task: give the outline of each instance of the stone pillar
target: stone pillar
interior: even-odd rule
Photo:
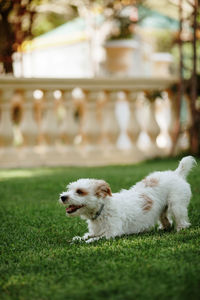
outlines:
[[[74,101],[72,97],[72,92],[70,91],[64,91],[63,94],[63,102],[65,111],[63,115],[63,119],[60,125],[59,132],[60,137],[62,141],[64,141],[69,145],[73,145],[75,141],[75,139],[79,132],[78,125],[75,119],[75,106]]]
[[[112,147],[116,148],[116,144],[119,134],[120,130],[119,129],[119,125],[117,121],[115,110],[115,107],[117,99],[117,94],[114,92],[106,91],[105,94],[105,100],[104,104],[102,108],[102,143],[109,147],[114,148]]]
[[[51,146],[55,146],[56,141],[58,136],[58,127],[56,114],[55,105],[55,100],[54,96],[53,91],[45,91],[44,96],[44,115],[42,123],[42,132],[44,137],[47,144]]]
[[[38,126],[36,123],[35,117],[34,114],[34,103],[33,90],[27,90],[22,94],[24,94],[23,113],[22,121],[20,125],[20,127],[24,140],[24,144],[27,146],[33,147],[33,146],[37,145],[38,139]]]
[[[129,92],[131,93],[127,93],[127,98],[129,102],[130,114],[128,125],[128,133],[131,139],[132,143],[132,147],[133,149],[137,149],[137,142],[139,135],[141,131],[140,125],[137,118],[137,93]]]
[[[149,101],[149,109],[148,124],[146,128],[146,131],[150,138],[152,144],[151,146],[152,150],[155,149],[155,154],[157,154],[157,149],[158,149],[156,140],[158,135],[159,135],[160,129],[157,123],[155,116],[155,102],[153,101]]]
[[[0,123],[0,145],[4,147],[12,147],[13,145],[13,137],[14,139],[13,130],[13,125],[11,107],[12,104],[13,90],[2,90],[0,97],[1,116]]]
[[[155,116],[155,103],[154,99],[146,98],[148,97],[143,97],[143,100],[141,97],[140,101],[140,105],[139,112],[140,123],[143,133],[143,137],[140,141],[140,147],[147,157],[154,157],[160,155],[160,151],[157,145],[156,139],[160,132],[160,129],[157,123]]]
[[[86,91],[84,92],[85,96],[85,107],[84,111],[83,120],[82,131],[84,139],[84,144],[89,146],[93,146],[94,147],[98,145],[100,140],[100,121],[98,117],[98,92]]]
[[[142,151],[138,148],[137,144],[139,136],[141,132],[141,127],[138,121],[138,112],[137,93],[135,92],[127,92],[126,95],[127,95],[127,99],[129,103],[129,107],[130,111],[129,120],[128,124],[127,129],[128,134],[131,140],[132,145],[131,146],[131,155],[132,155],[134,160],[138,161],[144,159],[144,155]]]

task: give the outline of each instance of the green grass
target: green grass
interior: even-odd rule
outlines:
[[[122,188],[128,188],[152,171],[157,170],[174,169],[177,165],[177,159],[164,159],[145,162],[131,166],[119,166],[92,168],[48,168],[5,170],[0,170],[0,299],[43,299],[85,299],[89,300],[102,299],[114,299],[118,300],[131,299],[198,299],[200,291],[200,253],[199,249],[200,235],[200,168],[196,167],[188,177],[192,187],[193,195],[189,208],[189,214],[192,225],[189,229],[179,232],[160,232],[153,230],[149,233],[122,237],[107,241],[103,240],[90,244],[79,243],[71,244],[70,239],[76,235],[82,235],[86,230],[86,223],[78,218],[66,218],[64,209],[57,203],[59,193],[64,190],[66,184],[81,177],[103,178],[109,182],[114,193]]]

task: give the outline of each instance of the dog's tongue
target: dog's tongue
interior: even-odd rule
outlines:
[[[70,205],[70,206],[66,208],[66,212],[71,212],[76,209],[76,206],[72,205]]]
[[[66,212],[69,213],[76,211],[78,208],[83,207],[81,206],[70,205],[70,206],[66,208]]]

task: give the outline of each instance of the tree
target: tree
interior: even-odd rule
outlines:
[[[17,0],[13,1],[9,0],[3,1],[5,0],[0,0],[0,40],[1,38],[0,55],[1,61],[3,62],[5,73],[13,73],[12,60],[12,55],[20,46],[24,39],[28,37],[32,37],[32,30],[33,19],[36,12],[33,3],[36,3],[36,1],[30,0]],[[38,4],[41,1],[37,1]]]
[[[198,11],[198,2],[199,1],[195,0],[193,6],[193,16],[192,20],[193,34],[192,44],[193,48],[193,68],[190,80],[191,85],[190,96],[190,105],[192,116],[192,125],[190,129],[190,142],[191,150],[193,154],[199,154],[200,152],[200,111],[196,104],[197,104],[197,97],[200,96],[198,92],[199,92],[198,83],[200,76],[197,76],[197,32],[200,28],[200,24],[198,24],[198,18],[199,20]]]
[[[180,69],[179,78],[179,86],[177,96],[177,103],[179,114],[175,130],[174,141],[172,152],[174,151],[181,129],[180,122],[180,114],[181,100],[184,93],[188,96],[189,103],[192,119],[192,123],[189,129],[190,149],[191,153],[194,155],[200,154],[200,109],[198,105],[198,97],[200,97],[200,90],[199,86],[200,82],[200,74],[198,74],[197,63],[198,59],[197,58],[197,37],[199,32],[200,26],[200,13],[198,7],[198,0],[188,1],[186,2],[191,6],[192,10],[191,15],[187,16],[187,18],[184,18],[182,12],[183,0],[180,0],[179,3],[180,25],[179,36],[178,40],[180,56],[180,64],[179,71]],[[191,46],[192,50],[192,66],[191,71],[185,64],[183,46],[187,44]],[[186,39],[183,38],[183,27],[184,22],[188,22],[190,19],[190,24],[193,34]],[[185,70],[187,70],[187,77],[185,77]]]
[[[3,64],[5,73],[13,73],[12,60],[12,54],[18,50],[20,50],[21,45],[24,40],[31,39],[35,36],[39,34],[43,33],[55,27],[64,23],[68,20],[77,15],[75,11],[71,5],[71,10],[67,1],[61,0],[57,1],[53,0],[43,1],[45,0],[0,0],[0,41],[1,39],[0,48],[0,60]],[[39,23],[38,20],[38,16],[40,18]],[[38,22],[40,25],[38,29]]]

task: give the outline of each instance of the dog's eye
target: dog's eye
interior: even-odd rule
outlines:
[[[77,194],[82,195],[85,193],[80,189],[77,189],[76,192]]]

